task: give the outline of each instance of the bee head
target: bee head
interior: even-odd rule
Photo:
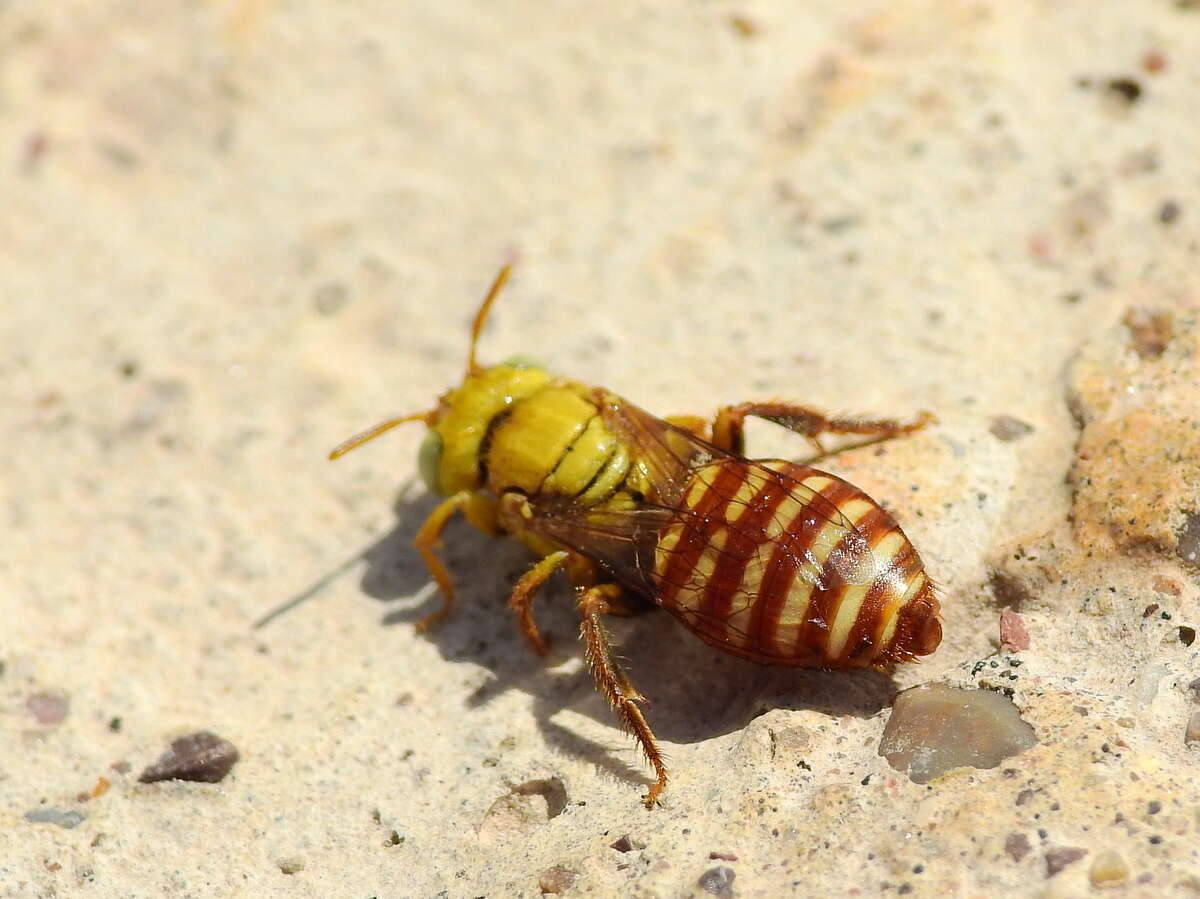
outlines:
[[[446,496],[484,486],[487,478],[486,456],[490,434],[496,422],[509,414],[512,405],[541,388],[550,378],[539,362],[526,355],[513,356],[496,366],[484,367],[476,362],[476,344],[491,307],[509,277],[511,266],[506,265],[500,271],[476,314],[471,333],[466,375],[461,385],[441,397],[436,408],[426,412],[390,419],[343,442],[330,453],[330,458],[335,459],[400,424],[411,421],[423,421],[429,429],[418,451],[418,470],[423,481],[431,492]]]
[[[496,424],[509,414],[514,404],[536,392],[551,379],[551,375],[527,357],[515,357],[500,364],[470,372],[461,385],[444,395],[428,421],[430,429],[419,450],[418,465],[422,480],[432,492],[447,496],[465,490],[474,490],[483,487],[487,478],[487,454],[491,432]]]

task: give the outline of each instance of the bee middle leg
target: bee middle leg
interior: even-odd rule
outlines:
[[[637,704],[648,702],[632,683],[615,659],[610,639],[599,617],[610,612],[622,589],[613,584],[601,584],[586,589],[581,593],[578,605],[581,617],[581,635],[585,644],[585,656],[598,690],[606,699],[617,715],[624,729],[633,734],[655,771],[657,780],[642,800],[647,808],[654,808],[668,782],[668,773],[655,737]]]
[[[543,636],[533,617],[532,606],[536,593],[556,570],[564,567],[571,583],[577,587],[593,586],[598,578],[595,564],[585,557],[571,551],[559,550],[548,554],[528,570],[514,586],[508,601],[509,607],[516,616],[518,627],[535,653],[542,657],[549,652],[550,640]],[[622,616],[636,616],[652,609],[653,605],[638,598],[622,594],[611,598],[607,613]]]
[[[519,628],[535,653],[541,657],[549,653],[549,643],[542,635],[532,615],[532,605],[536,592],[557,569],[569,563],[572,554],[567,551],[558,551],[547,555],[522,576],[513,589],[508,602],[509,607],[515,614]]]
[[[818,438],[825,433],[862,435],[884,439],[914,432],[923,428],[935,420],[933,413],[922,412],[911,422],[903,422],[892,419],[877,419],[861,417],[834,417],[806,407],[786,402],[749,402],[720,408],[712,424],[712,442],[720,448],[738,455],[744,455],[744,422],[747,417],[758,417],[775,423],[808,439],[820,454],[826,452]]]

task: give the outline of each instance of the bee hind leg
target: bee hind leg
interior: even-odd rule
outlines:
[[[860,417],[834,417],[806,407],[786,402],[749,402],[720,408],[712,424],[712,442],[725,451],[744,456],[744,422],[747,417],[758,417],[772,422],[803,436],[811,442],[819,453],[823,455],[825,451],[818,437],[824,433],[861,435],[879,439],[884,439],[915,432],[936,420],[932,413],[923,412],[910,422]]]
[[[637,740],[656,774],[656,782],[642,798],[647,808],[654,808],[667,784],[668,773],[654,735],[637,704],[646,703],[646,699],[633,685],[614,657],[611,642],[599,616],[611,611],[610,603],[620,595],[620,588],[612,584],[602,584],[582,590],[578,605],[581,618],[581,635],[585,644],[585,656],[598,690],[604,696],[617,715],[624,729],[631,733]]]

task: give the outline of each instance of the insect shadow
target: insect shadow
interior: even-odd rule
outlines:
[[[652,783],[621,736],[598,744],[556,718],[566,708],[612,727],[612,712],[594,688],[592,678],[584,666],[567,662],[582,655],[573,593],[565,579],[555,576],[540,599],[534,614],[553,646],[547,659],[536,656],[522,638],[505,603],[512,586],[534,560],[517,541],[490,539],[459,519],[449,526],[440,552],[454,578],[459,600],[454,613],[425,634],[446,660],[471,662],[485,667],[491,676],[464,701],[468,708],[481,707],[508,690],[519,689],[533,697],[535,721],[548,742],[564,753],[583,759],[622,780],[640,785]],[[755,717],[772,709],[814,710],[834,716],[870,717],[890,704],[898,688],[889,676],[874,670],[827,671],[764,666],[730,656],[702,643],[664,611],[651,608],[644,614],[623,618],[611,617],[606,621],[632,680],[652,704],[646,711],[659,738],[676,743],[696,743],[742,729]],[[412,539],[437,499],[404,489],[394,505],[395,526],[360,556],[368,563],[360,582],[365,594],[390,604],[380,622],[386,626],[413,626],[441,603]],[[400,604],[403,598],[424,593],[424,601]]]

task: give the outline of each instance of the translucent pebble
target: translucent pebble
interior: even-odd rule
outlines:
[[[1130,874],[1129,867],[1120,853],[1111,849],[1100,851],[1093,861],[1089,874],[1089,879],[1094,886],[1098,886],[1121,883],[1127,880]]]
[[[957,767],[993,768],[1005,759],[1038,744],[1033,728],[1021,719],[1014,705],[1001,694],[981,689],[961,689],[934,683],[902,692],[897,698],[880,743],[879,753],[896,769],[905,772],[915,783],[926,783]]]
[[[86,814],[76,810],[64,810],[53,808],[38,808],[24,813],[25,820],[34,823],[47,823],[54,824],[67,829],[72,829],[86,820]]]

